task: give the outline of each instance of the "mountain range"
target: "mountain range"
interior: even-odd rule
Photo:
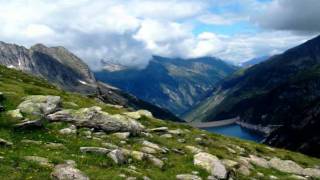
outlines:
[[[246,69],[243,69],[219,83],[214,89],[209,97],[204,100],[184,117],[190,121],[210,121],[226,119],[236,117],[240,117],[240,124],[244,127],[266,133],[267,137],[265,143],[273,145],[303,152],[312,155],[319,156],[320,144],[320,135],[318,130],[320,126],[319,116],[320,84],[320,36],[308,41],[303,44],[288,50],[282,54],[273,56],[266,61]]]
[[[95,73],[96,78],[101,81],[108,83],[123,90],[160,107],[169,109],[172,112],[181,117],[185,112],[189,110],[209,93],[216,83],[231,74],[237,70],[237,67],[229,64],[217,58],[209,57],[190,59],[168,58],[157,56],[153,56],[148,65],[143,69],[139,69],[127,68],[120,65],[109,63],[105,63],[105,68],[101,71]]]
[[[156,117],[176,121],[182,121],[169,111],[158,107],[139,99],[134,96],[124,92],[119,89],[104,83],[97,81],[90,69],[82,60],[62,46],[56,47],[47,47],[41,44],[37,44],[28,49],[22,46],[1,42],[0,43],[0,64],[1,64],[7,67],[17,69],[43,78],[63,89],[67,91],[76,92],[98,98],[105,103],[115,104],[134,109],[149,109]]]

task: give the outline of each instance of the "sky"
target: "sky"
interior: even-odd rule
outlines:
[[[93,69],[99,69],[101,65],[101,59],[108,60],[129,66],[144,67],[154,55],[176,58],[193,58],[207,56],[213,56],[236,63],[240,63],[256,57],[281,53],[287,49],[302,43],[320,34],[320,0],[314,0],[171,0],[42,0],[0,0],[0,41],[17,44],[29,47],[37,43],[41,43],[50,46],[64,46],[84,60]]]

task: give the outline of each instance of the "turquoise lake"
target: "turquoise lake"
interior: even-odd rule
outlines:
[[[202,128],[205,130],[219,134],[228,136],[235,137],[242,139],[249,140],[257,142],[260,142],[263,138],[263,137],[257,134],[251,132],[247,130],[242,128],[239,125],[235,124],[231,124],[233,125],[228,125],[224,126],[207,128]]]

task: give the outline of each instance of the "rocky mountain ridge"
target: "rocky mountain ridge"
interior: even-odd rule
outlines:
[[[119,89],[97,81],[88,66],[79,58],[65,48],[60,46],[56,47],[47,47],[42,44],[37,44],[28,49],[22,46],[1,42],[0,43],[0,64],[10,68],[17,69],[43,78],[67,91],[76,92],[99,98],[102,101],[112,104],[120,105],[127,108],[140,109],[148,109],[154,113],[156,117],[177,121],[182,121],[167,110],[163,109],[141,100],[129,94],[123,92]]]
[[[211,96],[204,101],[194,110],[188,114],[187,119],[192,120],[200,120],[205,121],[227,119],[233,117],[240,116],[242,122],[263,127],[274,127],[275,131],[267,139],[266,143],[279,146],[301,151],[312,155],[319,156],[318,151],[320,147],[317,141],[320,136],[319,131],[310,127],[318,127],[319,122],[316,109],[318,100],[320,96],[319,70],[320,64],[320,35],[297,47],[290,49],[282,54],[274,56],[268,60],[252,67],[242,71],[224,81],[213,91]],[[289,134],[294,134],[297,132],[305,132],[305,134],[299,133],[300,138],[291,138]]]
[[[167,58],[156,56],[155,55],[146,68],[142,69],[133,69],[127,68],[115,71],[109,71],[105,70],[100,72],[95,73],[97,79],[115,86],[140,98],[151,103],[170,110],[180,117],[184,112],[189,110],[212,89],[215,83],[234,72],[238,68],[228,64],[217,58],[207,57],[191,59]]]

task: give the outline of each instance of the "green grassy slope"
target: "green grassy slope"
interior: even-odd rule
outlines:
[[[0,166],[0,179],[49,179],[52,168],[48,167],[43,167],[37,164],[24,160],[23,156],[39,156],[48,158],[52,164],[56,164],[61,163],[68,159],[76,161],[77,167],[92,179],[122,179],[118,174],[124,174],[141,178],[147,176],[156,180],[158,179],[163,180],[174,179],[177,174],[191,173],[193,171],[198,171],[200,176],[205,179],[209,175],[205,171],[193,165],[193,155],[184,149],[186,145],[190,145],[197,146],[214,155],[221,159],[226,159],[237,160],[239,153],[232,153],[226,149],[231,148],[236,145],[245,149],[245,153],[241,156],[246,156],[251,154],[263,157],[278,157],[282,159],[291,159],[298,163],[304,167],[312,167],[320,164],[320,160],[297,153],[279,149],[273,150],[264,145],[254,143],[233,138],[229,138],[192,128],[185,125],[143,117],[139,121],[148,128],[165,126],[172,130],[177,128],[189,130],[189,132],[173,138],[167,139],[154,134],[154,137],[133,137],[128,140],[126,144],[121,144],[119,139],[109,135],[101,139],[88,139],[81,133],[86,129],[80,129],[78,135],[62,135],[57,132],[68,125],[64,123],[56,123],[46,124],[44,129],[34,130],[14,130],[13,125],[18,122],[7,116],[5,112],[0,112],[0,137],[14,143],[12,147],[0,146]],[[62,97],[63,101],[63,108],[78,108],[96,106],[102,107],[104,111],[114,114],[126,111],[125,109],[116,109],[100,103],[99,102],[79,94],[75,94],[62,91],[42,80],[17,71],[0,66],[0,92],[3,92],[5,99],[0,103],[5,106],[6,111],[15,109],[25,96],[42,94],[45,95],[57,95]],[[177,148],[186,152],[186,154],[179,154],[171,151],[167,154],[157,154],[156,156],[160,158],[166,158],[165,162],[165,166],[161,169],[152,166],[146,161],[134,161],[129,164],[121,165],[114,164],[112,160],[105,156],[89,154],[84,154],[79,151],[80,146],[100,146],[104,142],[109,142],[128,149],[139,150],[143,139],[156,143],[169,149]],[[254,166],[250,176],[257,177],[258,172],[265,174],[265,178],[258,177],[261,179],[268,179],[268,175],[274,175],[281,179],[289,179],[290,175],[271,169],[263,168]],[[49,142],[62,143],[67,148],[63,149],[54,149],[46,148],[43,144]],[[25,139],[34,140],[44,142],[40,145],[26,144],[20,141]],[[130,165],[135,166],[140,174],[134,174],[127,170]],[[195,138],[202,137],[205,143],[199,146],[195,139]],[[247,177],[235,172],[235,179],[247,179]],[[176,140],[180,138],[186,139],[186,143],[180,143]],[[78,107],[72,106],[70,102],[77,103]]]

